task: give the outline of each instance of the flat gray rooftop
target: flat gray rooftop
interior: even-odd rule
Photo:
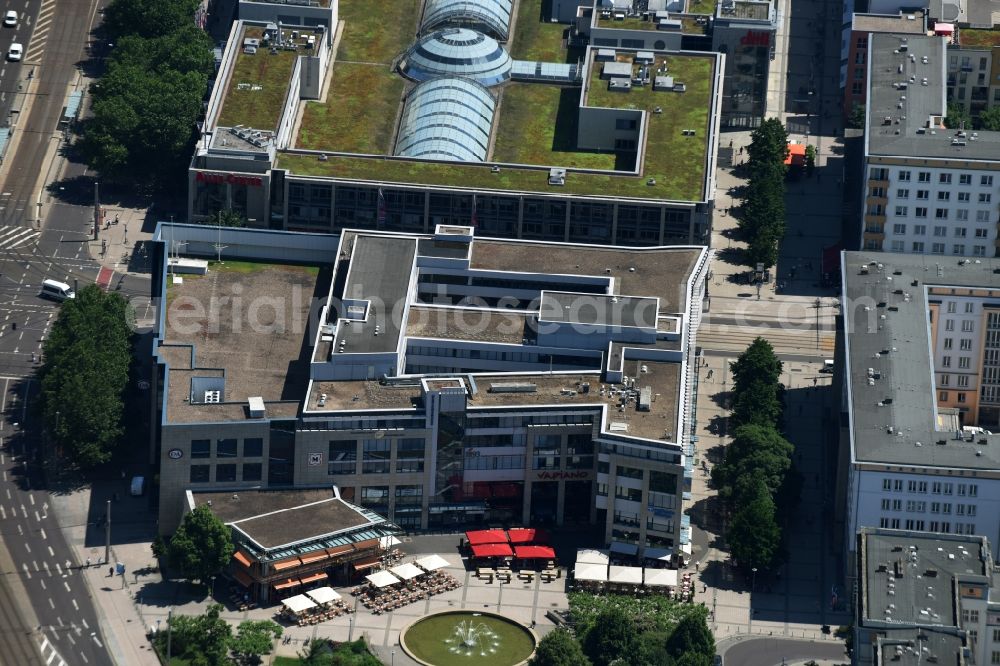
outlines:
[[[854,13],[852,20],[852,29],[858,31],[864,31],[877,33],[884,32],[902,34],[925,34],[925,15],[924,10],[918,9],[913,11],[901,12],[896,15],[860,13]]]
[[[418,248],[417,252],[418,256],[455,259],[463,259],[467,257],[470,249],[470,244],[465,242],[449,241],[425,238],[418,240]]]
[[[394,309],[407,298],[417,244],[415,238],[357,235],[354,239],[354,247],[344,294],[345,299],[370,300],[370,310],[367,320],[338,326],[334,349],[339,349],[341,341],[346,341],[345,353],[388,353],[397,350],[400,334],[399,318],[393,316]],[[380,329],[376,336],[376,325]]]
[[[476,240],[473,245],[471,265],[472,269],[482,269],[559,274],[604,276],[615,279],[614,294],[659,297],[661,314],[683,311],[687,292],[687,283],[698,259],[704,250],[700,247],[654,248],[656,249],[632,248],[623,249],[594,246]]]
[[[960,263],[961,257],[864,252],[848,252],[843,255],[844,319],[847,349],[847,381],[851,382],[850,407],[853,419],[852,454],[854,461],[972,469],[1000,469],[1000,435],[979,435],[974,442],[955,440],[953,432],[938,432],[928,314],[928,286],[1000,288],[1000,259],[984,259]],[[988,443],[980,446],[978,442],[984,436]],[[875,377],[869,384],[869,367]]]
[[[952,666],[958,666],[967,662],[958,660],[966,644],[961,638],[953,633],[955,629],[920,628],[918,629],[891,629],[884,632],[885,636],[879,638],[877,648],[881,656],[880,664],[891,664],[895,666],[925,666],[929,663],[946,664]],[[937,658],[932,662],[927,658],[932,655]],[[919,652],[924,648],[928,649],[927,653]]]
[[[325,292],[330,279],[329,269],[305,266],[227,260],[223,265],[213,263],[206,276],[184,275],[182,284],[168,284],[164,344],[159,353],[170,363],[166,417],[168,422],[212,422],[244,419],[248,397],[259,396],[268,404],[268,416],[276,415],[272,408],[279,401],[288,401],[280,414],[295,416],[295,402],[300,402],[308,380],[309,350],[304,341],[309,324],[313,298]],[[192,377],[219,376],[224,372],[225,384],[221,404],[194,404],[190,402]],[[192,364],[190,350],[195,350]]]
[[[371,520],[357,508],[336,497],[331,489],[290,490],[241,490],[235,492],[196,493],[194,497],[196,505],[209,504],[213,514],[225,523],[233,525],[266,550],[373,524]]]
[[[861,554],[864,573],[862,611],[866,628],[884,625],[888,628],[903,629],[909,627],[932,626],[957,627],[961,623],[955,603],[956,578],[968,582],[988,583],[993,561],[985,537],[878,529],[861,531]]]
[[[1000,132],[978,131],[959,138],[954,130],[927,127],[929,117],[946,117],[946,61],[945,38],[919,35],[872,34],[870,41],[870,75],[868,85],[867,153],[874,156],[924,157],[958,160],[979,160],[996,161],[1000,152]],[[897,87],[905,82],[905,89]]]
[[[657,323],[658,305],[656,298],[645,297],[615,296],[546,291],[543,295],[540,306],[540,319],[555,322],[568,322],[585,325],[655,328]]]

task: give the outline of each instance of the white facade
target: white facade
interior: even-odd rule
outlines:
[[[964,476],[956,474],[947,475],[930,468],[907,468],[907,473],[889,471],[889,466],[882,470],[864,469],[852,465],[849,483],[850,500],[848,504],[847,541],[854,549],[857,541],[852,537],[863,527],[874,527],[985,536],[993,543],[1000,543],[1000,479],[972,476],[972,471],[966,471]]]
[[[973,402],[979,391],[981,366],[980,355],[983,348],[983,299],[975,297],[947,297],[942,297],[938,312],[937,333],[933,352],[936,387],[940,404],[948,404],[955,399],[960,407],[962,403]]]
[[[915,159],[912,166],[869,166],[869,180],[887,181],[886,185],[874,185],[870,189],[865,212],[869,215],[885,215],[884,238],[881,243],[869,237],[866,249],[908,253],[980,257],[994,257],[997,237],[997,208],[1000,201],[1000,175],[992,171],[969,168],[944,168],[919,165]],[[879,203],[880,195],[884,196],[885,203]]]

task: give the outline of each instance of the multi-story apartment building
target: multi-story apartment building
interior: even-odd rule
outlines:
[[[850,116],[856,105],[864,106],[867,101],[867,77],[869,40],[873,34],[884,33],[906,35],[922,35],[926,33],[926,14],[922,9],[888,14],[855,13],[851,16],[849,29],[845,31],[842,41],[841,68],[841,87],[843,91],[843,111],[845,118]]]
[[[992,541],[1000,539],[1000,435],[990,434],[1000,414],[1000,300],[1000,260],[943,258],[864,251],[843,254],[843,388],[841,458],[838,506],[845,507],[845,538],[850,547],[859,528],[874,527],[985,536]]]
[[[224,208],[238,211],[252,227],[334,233],[346,228],[432,233],[438,224],[476,224],[480,235],[635,246],[707,243],[715,188],[715,165],[725,57],[721,54],[680,50],[679,41],[661,30],[622,30],[636,38],[615,41],[617,48],[599,49],[570,43],[547,22],[539,30],[542,0],[514,3],[491,0],[427,2],[415,13],[395,2],[374,13],[366,0],[329,0],[334,27],[292,24],[256,13],[235,23],[224,51],[189,174],[189,220],[202,222]],[[285,6],[244,0],[240,7],[269,8]]]
[[[688,549],[689,530],[681,505],[692,475],[689,437],[695,393],[694,343],[704,292],[708,250],[702,247],[623,248],[476,238],[472,227],[440,227],[432,236],[346,231],[340,236],[164,224],[155,238],[184,253],[225,259],[206,275],[171,280],[165,266],[158,277],[164,304],[155,347],[160,369],[157,442],[160,464],[160,529],[170,531],[180,519],[186,491],[337,485],[342,497],[409,529],[487,522],[598,524],[616,552],[657,557]]]
[[[998,209],[1000,202],[1000,132],[946,130],[943,123],[946,112],[944,77],[946,59],[945,37],[874,34],[870,39],[868,74],[868,100],[864,155],[865,176],[862,243],[864,249],[918,254],[978,257],[996,256]]]
[[[974,121],[984,111],[1000,104],[1000,30],[990,30],[967,28],[960,28],[955,30],[953,42],[948,47],[947,95],[948,102],[960,105],[967,110]]]
[[[909,531],[864,528],[856,537],[858,557],[857,568],[853,573],[856,591],[853,663],[861,665],[876,664],[991,664],[1000,663],[1000,602],[995,591],[998,572],[987,540],[983,537],[917,533]]]

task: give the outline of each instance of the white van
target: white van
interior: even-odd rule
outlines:
[[[145,487],[144,476],[134,476],[131,481],[130,492],[131,496],[139,496],[143,495]]]
[[[71,287],[67,284],[49,279],[45,279],[42,284],[40,295],[60,302],[66,300],[75,298],[75,294]]]

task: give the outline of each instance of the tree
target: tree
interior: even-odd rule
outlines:
[[[138,35],[144,37],[153,37],[176,31],[185,26],[193,23],[195,12],[199,5],[199,0],[114,0],[105,8],[103,24],[110,38],[116,40],[128,35]]]
[[[850,114],[847,119],[847,126],[856,129],[862,129],[865,127],[866,117],[866,106],[862,104],[855,104],[852,109]]]
[[[229,666],[230,662],[228,658],[229,648],[232,637],[232,629],[228,622],[220,617],[222,606],[218,604],[211,604],[205,614],[197,616],[175,615],[168,620],[170,631],[170,654],[166,654],[168,632],[162,631],[157,634],[155,642],[158,649],[170,662],[172,657],[180,657],[194,664],[209,666]]]
[[[589,666],[591,662],[584,654],[582,649],[577,641],[566,629],[558,628],[550,632],[539,641],[535,654],[529,663],[533,666]]]
[[[702,656],[710,662],[715,654],[715,642],[711,632],[706,622],[706,613],[692,614],[682,617],[666,642],[666,648],[668,652],[675,660],[680,659],[682,655],[691,654]]]
[[[788,154],[788,136],[784,126],[778,118],[768,118],[763,121],[760,126],[751,133],[751,143],[748,148],[749,154],[749,163],[751,167],[751,174],[757,169],[770,167],[777,164],[783,164]]]
[[[42,415],[52,440],[70,463],[85,469],[107,462],[117,447],[123,431],[124,399],[132,356],[129,304],[120,295],[107,293],[93,284],[79,291],[74,299],[64,302],[44,346],[44,363],[40,373]]]
[[[633,625],[626,614],[619,608],[609,608],[598,615],[594,625],[587,633],[584,643],[584,651],[595,666],[608,666],[615,660],[619,658],[628,658],[635,654],[637,646],[637,636]]]
[[[254,621],[248,620],[243,622],[238,626],[236,634],[230,642],[230,648],[239,664],[255,665],[261,662],[260,655],[269,654],[273,648],[274,640],[281,637],[283,631],[282,627],[273,621],[268,620]]]
[[[731,554],[741,567],[748,570],[752,567],[766,568],[776,561],[781,541],[781,531],[775,519],[775,506],[765,482],[761,479],[754,479],[744,485],[736,499],[737,509],[732,520],[727,536]]]
[[[730,363],[730,369],[732,376],[735,390],[740,390],[740,387],[758,379],[774,384],[778,383],[783,369],[783,364],[775,353],[772,345],[764,338],[758,336],[736,360]]]
[[[168,549],[170,565],[178,570],[184,578],[206,583],[220,572],[228,563],[234,552],[234,548],[231,538],[230,528],[217,518],[206,505],[201,505],[186,515],[170,541]]]
[[[229,209],[227,210],[218,210],[204,221],[205,224],[224,227],[242,227],[246,226],[247,220],[237,211]]]
[[[978,117],[979,127],[984,130],[993,131],[1000,131],[1000,106],[996,106],[981,112]]]
[[[777,246],[785,232],[784,182],[787,171],[785,160],[788,154],[787,133],[778,118],[771,118],[764,121],[752,134],[752,140],[748,150],[748,182],[740,209],[739,227],[748,242],[746,256],[748,264],[755,265],[761,262],[767,269],[776,263],[778,254]]]
[[[950,129],[972,129],[971,119],[967,110],[962,105],[956,104],[948,104],[947,109],[947,115],[944,121],[946,127]]]
[[[660,666],[671,663],[671,657],[667,649],[666,644],[670,634],[657,631],[648,631],[640,634],[636,662],[637,666]]]
[[[771,425],[744,425],[735,430],[733,442],[726,448],[724,461],[713,469],[712,478],[721,498],[732,506],[735,502],[741,481],[748,480],[763,480],[770,494],[776,493],[785,483],[791,464],[790,456],[793,448]]]

